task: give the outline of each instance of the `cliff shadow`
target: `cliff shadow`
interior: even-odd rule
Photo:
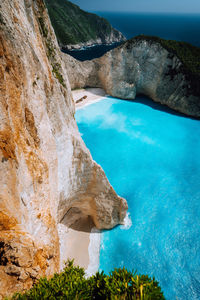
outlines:
[[[82,217],[72,224],[70,226],[71,229],[78,231],[86,232],[90,233],[93,227],[95,227],[95,225],[91,217],[89,216],[85,216],[83,215]]]
[[[89,233],[95,225],[90,215],[84,215],[78,208],[74,207],[71,208],[70,208],[63,218],[60,223],[66,226],[67,227],[72,229],[76,231],[87,232]]]
[[[141,94],[138,94],[134,100],[123,100],[126,101],[133,102],[143,104],[148,106],[152,108],[153,109],[167,113],[173,115],[178,116],[183,118],[187,118],[195,120],[199,120],[199,118],[197,118],[190,116],[184,114],[168,107],[167,105],[158,103],[158,102],[153,101],[153,100],[145,95]]]
[[[86,86],[85,91],[90,93],[91,94],[95,96],[99,96],[102,97],[106,96],[106,94],[104,90],[104,89],[97,87],[98,88],[93,87],[93,88],[91,87],[87,87]]]

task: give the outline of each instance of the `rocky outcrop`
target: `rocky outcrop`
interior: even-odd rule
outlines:
[[[81,62],[77,60],[68,54],[62,53],[62,60],[64,64],[66,70],[68,74],[70,85],[72,89],[77,89],[87,87],[102,87],[102,84],[98,75],[100,68],[99,60],[98,59]]]
[[[75,110],[67,75],[61,59],[59,48],[44,5],[43,0],[12,0],[3,0],[0,4],[0,188],[0,298],[15,291],[29,288],[38,277],[42,275],[50,276],[54,272],[59,270],[60,262],[60,248],[67,243],[58,235],[58,225],[62,223],[73,210],[81,214],[91,216],[97,228],[110,228],[123,221],[127,207],[125,200],[117,196],[107,179],[101,167],[95,163],[80,137],[74,117]]]
[[[78,6],[71,2],[67,0],[45,0],[49,13],[51,21],[57,37],[60,47],[67,50],[75,49],[79,49],[83,47],[88,47],[93,45],[104,44],[110,44],[123,41],[127,40],[119,31],[113,28],[107,20],[95,14],[84,11]]]
[[[120,44],[121,42],[125,40],[125,38],[121,35],[117,37],[114,37],[112,33],[111,35],[104,37],[106,38],[101,38],[91,39],[86,42],[81,42],[74,44],[66,44],[64,45],[60,43],[60,46],[63,52],[70,53],[71,55],[71,51],[76,50],[86,50],[92,47],[102,45],[113,46],[113,48]]]
[[[74,59],[70,59],[67,70],[72,88],[95,87],[102,87],[108,95],[124,99],[135,99],[137,94],[143,94],[149,97],[153,100],[162,104],[166,105],[175,110],[190,116],[196,117],[200,117],[200,93],[198,76],[192,74],[188,74],[188,70],[181,59],[174,53],[162,45],[160,41],[156,39],[147,39],[142,37],[133,39],[110,51],[100,58],[92,61],[78,62]]]

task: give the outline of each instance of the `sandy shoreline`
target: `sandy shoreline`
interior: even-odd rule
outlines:
[[[100,248],[101,238],[101,232],[95,228],[93,223],[90,217],[86,216],[80,218],[70,226],[70,228],[65,225],[60,225],[59,233],[60,237],[63,241],[61,249],[61,266],[63,266],[63,261],[68,259],[74,259],[74,263],[79,266],[84,268],[87,276],[94,274],[98,271],[99,263]],[[81,89],[72,91],[72,93],[75,103],[76,110],[80,109],[86,106],[106,98],[105,90],[98,88],[88,88],[86,89]],[[123,229],[128,229],[132,224],[127,214],[127,221],[125,217],[125,225]],[[78,103],[75,102],[81,99]]]
[[[91,104],[99,101],[103,99],[107,96],[104,90],[100,88],[85,88],[87,89],[82,89],[72,90],[73,100],[74,98],[75,104],[76,110],[77,110]]]
[[[75,222],[72,226],[67,228],[67,232],[65,234],[68,242],[65,251],[65,256],[70,259],[74,259],[74,263],[85,269],[88,275],[94,274],[98,270],[99,260],[100,238],[100,231],[95,228],[91,218],[86,216],[81,218]]]
[[[100,231],[95,228],[93,223],[89,217],[85,217],[80,219],[73,224],[70,228],[65,226],[61,226],[60,230],[60,234],[64,237],[65,242],[62,250],[61,248],[61,253],[64,252],[61,258],[61,260],[66,260],[66,258],[73,259],[75,264],[85,269],[87,276],[94,274],[98,271],[99,263],[100,241]],[[86,106],[99,101],[105,98],[106,94],[104,90],[99,88],[89,88],[85,89],[80,89],[72,91],[73,98],[75,102],[75,106],[76,110],[80,109]],[[63,266],[63,262],[61,262],[61,266]]]
[[[100,242],[100,231],[95,228],[93,223],[90,217],[84,217],[75,222],[70,228],[60,224],[60,234],[65,242],[61,251],[63,258],[61,257],[63,261],[67,259],[65,258],[74,259],[74,263],[79,266],[84,268],[88,276],[94,274],[98,271],[99,264]],[[99,101],[105,98],[106,94],[104,90],[99,88],[89,88],[83,89],[73,90],[72,93],[75,104],[76,110],[80,109],[86,106]],[[60,263],[63,265],[63,262]]]
[[[94,224],[90,217],[86,216],[80,218],[69,227],[63,224],[59,224],[59,236],[62,241],[60,245],[61,257],[60,266],[62,270],[65,266],[65,262],[69,259],[74,259],[74,264],[84,268],[88,276],[94,274],[98,271],[99,263],[100,241],[100,231],[94,227]]]

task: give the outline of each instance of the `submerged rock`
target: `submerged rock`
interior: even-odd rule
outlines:
[[[60,247],[66,244],[65,237],[59,237],[58,230],[58,224],[63,222],[70,210],[78,209],[82,215],[90,215],[97,228],[110,228],[122,222],[125,216],[127,208],[126,201],[118,196],[110,185],[101,167],[95,163],[80,136],[74,117],[75,110],[67,75],[61,59],[61,55],[46,9],[42,0],[12,1],[6,0],[0,3],[0,128],[0,273],[0,296],[9,295],[15,291],[29,288],[39,276],[44,275],[49,276],[60,269]]]

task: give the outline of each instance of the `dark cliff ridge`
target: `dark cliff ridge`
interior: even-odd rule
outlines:
[[[96,44],[109,44],[119,42],[126,40],[124,36],[120,32],[113,28],[107,20],[94,14],[86,12],[82,10],[76,5],[66,0],[45,0],[46,5],[48,9],[49,15],[57,37],[59,44],[61,48],[70,49],[77,49],[81,48],[85,46],[90,46]]]
[[[148,96],[153,100],[169,107],[177,111],[193,117],[200,118],[200,48],[191,45],[187,43],[181,42],[164,40],[157,37],[142,36],[138,36],[124,43],[118,47],[108,52],[102,57],[89,62],[85,62],[81,63],[74,60],[70,59],[67,66],[70,82],[72,88],[95,87],[102,87],[108,95],[124,99],[135,99],[136,95],[141,94]]]

